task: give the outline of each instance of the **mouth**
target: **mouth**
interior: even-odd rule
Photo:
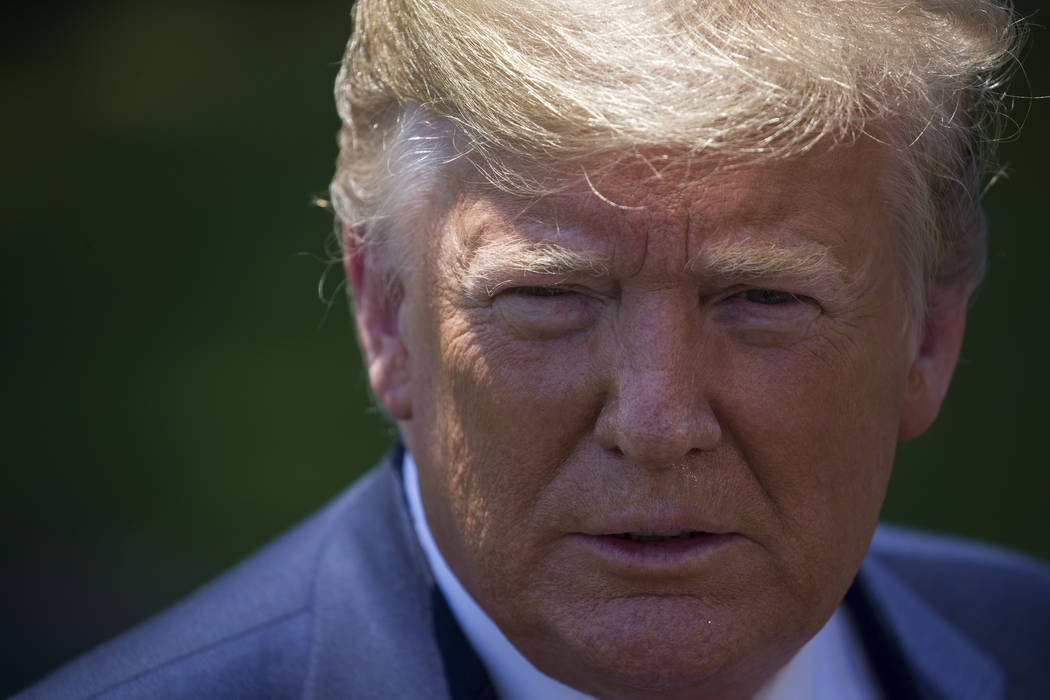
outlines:
[[[595,556],[602,566],[624,574],[653,575],[695,573],[710,565],[712,558],[725,556],[727,548],[733,548],[740,538],[734,534],[692,529],[658,529],[654,528],[622,531],[603,534],[579,534],[572,537],[573,541],[591,556]]]
[[[668,533],[634,532],[613,533],[614,537],[635,542],[643,542],[643,543],[668,541],[675,540],[688,540],[708,534],[702,531],[683,529]]]

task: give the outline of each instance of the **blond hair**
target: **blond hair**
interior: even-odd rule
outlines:
[[[901,153],[891,195],[901,239],[901,262],[921,304],[931,283],[976,286],[984,266],[984,223],[979,204],[980,174],[988,169],[992,144],[999,137],[1001,90],[1019,32],[1009,6],[989,0],[401,0],[359,0],[354,13],[354,29],[336,83],[336,100],[342,124],[338,165],[330,191],[337,216],[365,244],[383,245],[397,217],[425,211],[438,178],[458,165],[487,185],[505,191],[540,196],[565,184],[552,173],[575,173],[598,156],[652,151],[729,167],[800,155],[822,143],[848,143],[868,134],[886,141]]]

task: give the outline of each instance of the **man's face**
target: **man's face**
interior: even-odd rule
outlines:
[[[882,151],[865,145],[764,166],[695,177],[654,179],[648,167],[623,167],[593,183],[601,196],[584,187],[528,205],[487,194],[465,195],[444,218],[433,238],[410,241],[421,252],[405,282],[393,332],[402,354],[397,391],[407,398],[392,409],[419,468],[425,513],[438,545],[457,576],[513,643],[540,669],[583,690],[608,695],[654,688],[729,697],[762,681],[823,625],[850,584],[865,553],[883,500],[898,434],[908,408],[914,368],[883,189]]]

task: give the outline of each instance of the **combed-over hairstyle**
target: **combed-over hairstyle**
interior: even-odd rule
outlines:
[[[984,222],[979,203],[981,174],[988,172],[992,145],[999,136],[1001,91],[1017,40],[1017,25],[1008,5],[988,0],[359,0],[354,11],[354,29],[336,83],[336,100],[342,123],[338,164],[330,192],[337,217],[363,245],[384,245],[397,218],[425,211],[438,179],[455,167],[469,166],[470,176],[506,192],[540,196],[563,184],[553,173],[580,173],[585,161],[654,151],[725,168],[800,155],[819,144],[848,143],[868,134],[900,150],[890,191],[910,301],[921,309],[931,285],[975,286],[984,271]]]

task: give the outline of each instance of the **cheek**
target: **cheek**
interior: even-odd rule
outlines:
[[[578,346],[587,340],[560,340],[526,344],[510,342],[476,320],[450,315],[439,329],[432,360],[426,368],[431,394],[427,399],[436,407],[413,428],[417,434],[425,430],[428,436],[414,441],[426,451],[426,463],[436,466],[432,474],[421,475],[435,512],[442,511],[443,552],[456,548],[460,566],[469,589],[476,590],[479,578],[471,562],[486,562],[486,569],[499,569],[512,563],[500,563],[508,550],[521,562],[539,556],[528,536],[536,531],[536,503],[563,463],[567,463],[588,434],[596,409],[596,384],[585,352]]]
[[[440,368],[441,393],[447,397],[447,427],[462,433],[459,437],[473,452],[504,449],[522,456],[534,454],[537,450],[564,451],[567,441],[575,442],[581,425],[594,412],[593,404],[598,385],[587,350],[585,337],[535,342],[517,342],[479,322],[446,323]]]
[[[845,576],[862,560],[878,517],[892,466],[898,420],[902,374],[893,358],[893,348],[884,353],[875,346],[831,333],[800,344],[790,350],[747,355],[738,353],[732,373],[734,379],[723,399],[724,426],[767,497],[775,530],[764,533],[784,560],[823,562],[826,567],[840,567]],[[807,566],[788,567],[806,576]],[[813,576],[828,574],[809,567]]]

